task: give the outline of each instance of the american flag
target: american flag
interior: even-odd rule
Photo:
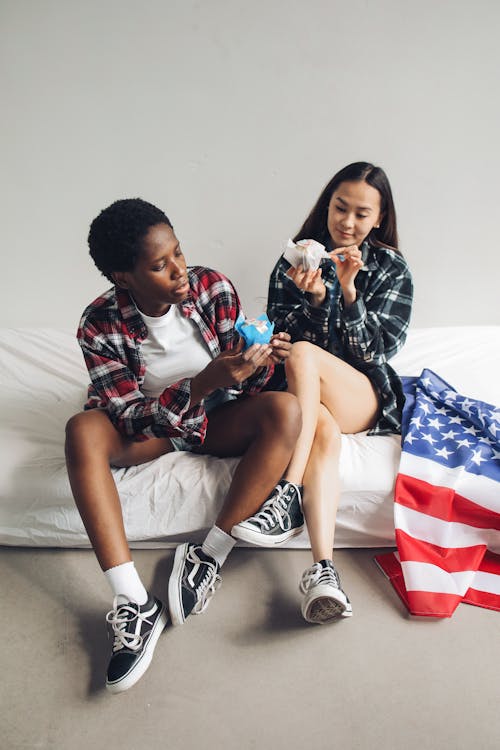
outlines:
[[[461,601],[500,611],[500,409],[484,402],[462,396],[431,370],[425,369],[419,378],[405,379],[406,402],[403,417],[403,437],[401,461],[395,487],[394,517],[397,552],[379,554],[375,559],[413,615],[440,617],[450,617]]]

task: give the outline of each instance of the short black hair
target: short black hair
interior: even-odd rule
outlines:
[[[171,222],[162,210],[140,198],[118,200],[103,210],[91,223],[88,239],[90,254],[97,267],[105,277],[114,283],[112,273],[116,271],[132,271],[141,252],[143,239],[151,227],[160,224],[166,224],[172,228]]]

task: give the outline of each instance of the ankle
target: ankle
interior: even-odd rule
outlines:
[[[298,488],[300,489],[300,490],[302,494],[303,488],[302,480],[297,477],[293,474],[292,474],[284,476],[280,481],[280,484],[289,483],[287,484],[292,484]]]
[[[140,578],[137,572],[133,561],[129,561],[106,570],[104,574],[110,586],[114,596],[122,596],[129,600],[137,602],[138,605],[142,606],[148,601],[149,595]]]
[[[230,535],[217,526],[215,524],[206,536],[201,548],[204,553],[209,556],[217,562],[220,568],[224,563],[228,555],[237,541]]]

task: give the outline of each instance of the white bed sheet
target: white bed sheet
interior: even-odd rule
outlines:
[[[87,376],[80,350],[73,333],[58,329],[0,329],[0,544],[24,546],[87,547],[89,543],[72,498],[64,462],[64,427],[68,418],[82,407],[86,394]],[[122,504],[127,535],[133,547],[168,547],[184,539],[199,540],[212,524],[228,487],[238,459],[223,459],[174,453],[142,466],[113,470]],[[340,464],[343,491],[338,513],[336,547],[377,547],[394,545],[393,490],[400,454],[400,436],[369,437],[365,434],[343,436]],[[500,403],[498,376],[500,365],[500,326],[418,329],[410,332],[406,346],[393,361],[400,375],[417,375],[427,365],[467,395],[495,403]],[[285,546],[308,547],[308,537],[304,533]]]

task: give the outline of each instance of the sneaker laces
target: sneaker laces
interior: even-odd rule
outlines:
[[[134,651],[138,650],[142,647],[143,641],[143,636],[138,632],[142,626],[136,627],[136,631],[132,632],[128,629],[131,623],[135,621],[142,623],[153,624],[140,610],[140,606],[134,600],[118,605],[119,595],[114,597],[113,604],[113,609],[106,614],[106,620],[111,626],[114,635],[113,648],[113,653],[125,648]]]
[[[196,588],[197,601],[192,611],[192,614],[201,614],[207,607],[211,598],[222,583],[222,579],[217,570],[217,564],[208,560],[201,560],[195,552],[195,548],[190,548],[186,556],[187,560],[195,565],[203,565],[207,568],[207,572]]]
[[[288,493],[291,485],[288,482],[284,487],[281,485],[277,485],[272,496],[266,500],[261,509],[253,516],[247,519],[247,521],[259,525],[265,531],[272,529],[272,527],[278,525],[284,531],[290,530],[292,524],[288,510],[288,502],[290,499]]]
[[[339,576],[334,567],[328,566],[324,567],[318,562],[314,564],[304,572],[300,584],[300,591],[304,594],[306,594],[312,586],[322,584],[331,585],[336,588],[341,589]]]

